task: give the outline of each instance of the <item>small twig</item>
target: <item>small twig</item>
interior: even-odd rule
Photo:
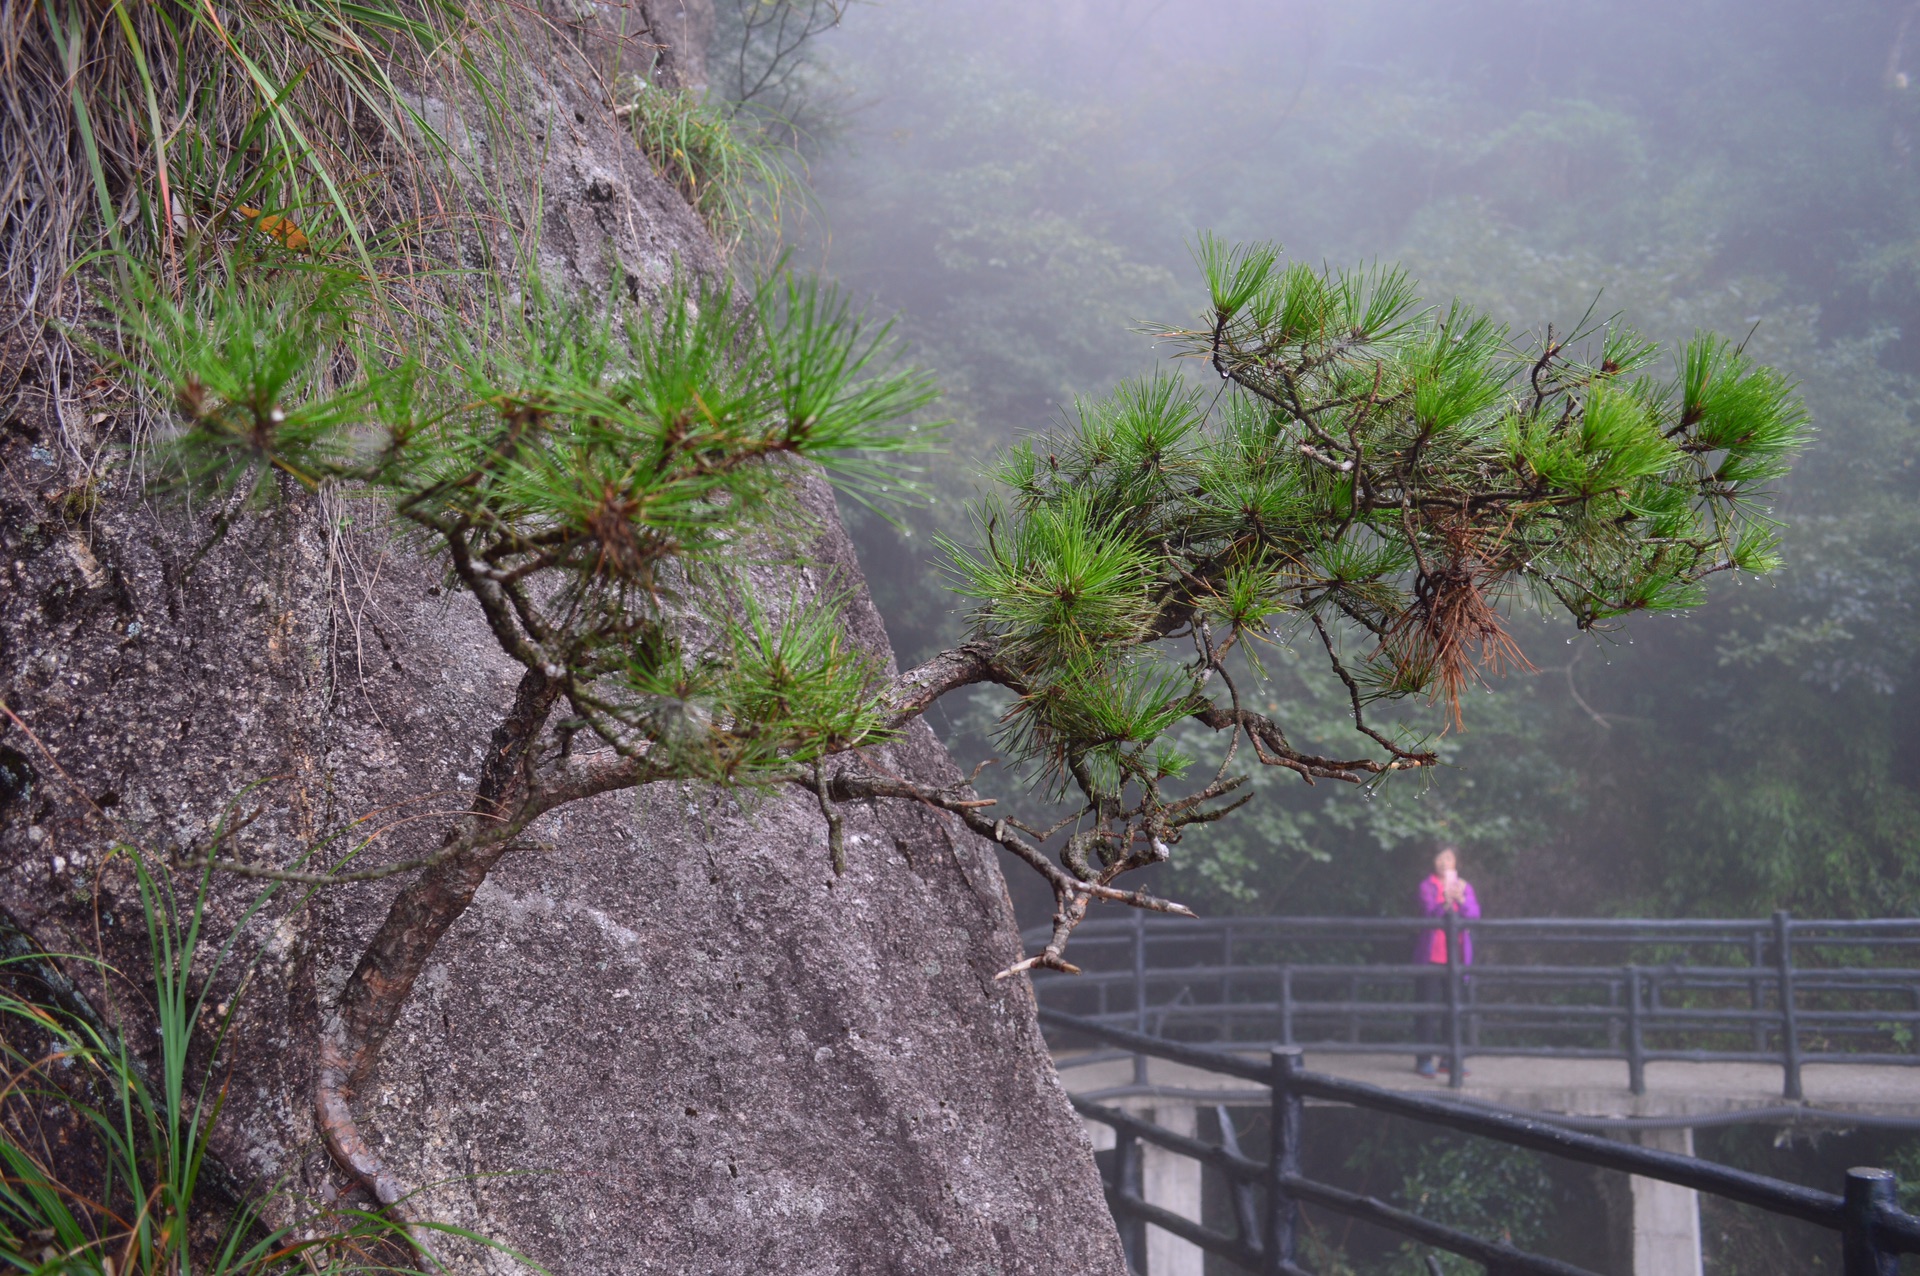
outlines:
[[[843,875],[847,868],[843,820],[831,802],[820,761],[816,759],[812,770],[812,788],[827,823],[829,848],[836,877]]]
[[[1397,759],[1408,760],[1431,761],[1434,755],[1430,753],[1414,753],[1402,748],[1367,724],[1364,718],[1362,699],[1357,683],[1338,656],[1329,632],[1317,613],[1309,613],[1309,617],[1328,654],[1332,667],[1349,692],[1352,712],[1357,729],[1391,751]]]
[[[996,977],[1002,979],[1037,965],[1078,973],[1060,954],[1075,927],[1084,919],[1088,906],[1094,899],[1177,916],[1194,917],[1193,911],[1184,905],[1142,892],[1122,890],[1098,881],[1082,881],[1052,861],[1039,847],[1020,836],[1010,818],[993,819],[981,813],[975,799],[963,796],[963,785],[947,790],[930,788],[898,777],[841,771],[829,781],[802,773],[789,773],[788,778],[810,788],[817,782],[840,800],[888,797],[913,799],[959,817],[971,831],[1006,848],[1038,872],[1050,885],[1056,898],[1055,933],[1042,953],[1011,965]]]
[[[1584,698],[1577,689],[1573,673],[1585,653],[1585,647],[1578,650],[1566,669],[1566,681],[1571,697],[1580,708],[1603,729],[1611,731],[1613,725],[1606,716],[1596,711]]]

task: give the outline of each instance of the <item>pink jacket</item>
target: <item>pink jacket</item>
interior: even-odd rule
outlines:
[[[1452,910],[1444,901],[1444,883],[1436,873],[1422,882],[1419,890],[1423,916],[1439,917]],[[1414,962],[1445,965],[1447,959],[1445,930],[1436,929],[1426,933],[1416,944]],[[1478,919],[1481,914],[1473,886],[1463,880],[1463,896],[1457,912],[1464,919]],[[1462,931],[1462,964],[1471,965],[1473,954],[1471,932]]]

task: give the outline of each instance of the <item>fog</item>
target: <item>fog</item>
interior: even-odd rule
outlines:
[[[1576,643],[1565,620],[1514,619],[1538,674],[1499,681],[1468,713],[1447,774],[1359,816],[1274,785],[1270,801],[1298,828],[1271,837],[1217,901],[1248,907],[1313,889],[1316,911],[1401,907],[1317,860],[1406,866],[1435,831],[1463,838],[1511,912],[1888,913],[1912,907],[1920,872],[1910,726],[1914,418],[1915,201],[1907,5],[1784,3],[1241,3],[1236,0],[1031,4],[895,0],[858,7],[817,49],[822,114],[810,170],[820,207],[805,245],[812,259],[900,327],[947,389],[948,453],[933,464],[934,503],[905,511],[906,534],[858,517],[870,573],[904,660],[929,654],[963,623],[930,564],[932,532],[967,533],[963,512],[995,450],[1160,359],[1141,324],[1191,320],[1201,299],[1189,247],[1202,229],[1239,241],[1271,240],[1308,263],[1403,262],[1434,304],[1460,297],[1526,333],[1617,313],[1664,342],[1706,327],[1731,335],[1799,381],[1817,433],[1773,507],[1786,524],[1786,569],[1763,582],[1726,580],[1685,619],[1648,618]]]

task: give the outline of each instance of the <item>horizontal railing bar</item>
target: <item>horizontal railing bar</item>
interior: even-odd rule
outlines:
[[[1296,1030],[1293,1046],[1318,1053],[1343,1054],[1433,1052],[1433,1042],[1402,1039],[1355,1041],[1342,1037],[1311,1037]],[[1467,1050],[1468,1057],[1494,1056],[1616,1060],[1627,1058],[1623,1047],[1567,1046],[1535,1046],[1485,1042]],[[1721,1050],[1648,1047],[1643,1050],[1643,1057],[1651,1061],[1780,1063],[1780,1050]],[[1801,1051],[1802,1061],[1841,1064],[1866,1063],[1905,1066],[1920,1065],[1920,1052],[1848,1051]],[[1262,1049],[1282,1044],[1273,1038],[1263,1037],[1248,1041],[1218,1040],[1207,1047],[1240,1050]],[[1072,1016],[1105,1026],[1117,1026],[1132,1021],[1132,1014],[1111,1013],[1103,1016]],[[1662,1025],[1658,1031],[1676,1031],[1670,1026]],[[1562,1030],[1575,1031],[1573,1025]]]
[[[1042,1023],[1053,1023],[1061,1027],[1114,1041],[1132,1051],[1267,1085],[1271,1079],[1270,1065],[1264,1061],[1256,1063],[1236,1058],[1217,1049],[1189,1046],[1092,1022],[1040,1005],[1036,1015]]]
[[[1462,1007],[1462,1012],[1476,1015],[1489,1025],[1512,1031],[1519,1028],[1572,1030],[1593,1025],[1570,1021],[1624,1021],[1628,1010],[1623,1006],[1539,1003],[1474,1003]],[[1733,1031],[1737,1025],[1779,1025],[1779,1010],[1660,1006],[1640,1008],[1640,1020],[1648,1031]],[[1308,1001],[1295,998],[1291,1005],[1295,1019],[1319,1016],[1387,1020],[1446,1013],[1445,1002]],[[1163,1022],[1204,1022],[1216,1019],[1259,1019],[1277,1016],[1283,1007],[1278,1002],[1148,1004],[1147,1015]],[[1799,1010],[1795,1014],[1802,1024],[1824,1024],[1851,1031],[1872,1031],[1891,1024],[1920,1023],[1920,1011],[1873,1009],[1855,1011]],[[1098,1021],[1133,1021],[1139,1012],[1131,1009],[1083,1016]]]
[[[1239,981],[1290,977],[1296,980],[1362,978],[1381,980],[1402,980],[1434,973],[1434,963],[1266,963],[1235,965],[1148,966],[1146,973],[1148,983],[1189,982],[1228,979]],[[1464,973],[1480,983],[1572,980],[1598,984],[1627,978],[1627,965],[1510,965],[1483,963],[1466,967]],[[1777,966],[1740,967],[1633,964],[1643,977],[1679,987],[1739,987],[1778,978]],[[1852,989],[1861,983],[1884,983],[1889,991],[1907,991],[1920,980],[1920,968],[1807,966],[1795,963],[1795,983],[1816,991],[1827,985]],[[1090,986],[1135,980],[1135,971],[1130,969],[1086,970],[1080,975],[1045,975],[1039,982],[1041,986]]]
[[[1499,1020],[1504,1027],[1573,1027],[1572,1020],[1609,1021],[1624,1019],[1626,1006],[1593,1002],[1521,1002],[1476,1000],[1461,1009],[1486,1021]],[[1651,1029],[1675,1030],[1691,1027],[1719,1031],[1707,1025],[1779,1025],[1778,1007],[1754,1009],[1736,1007],[1672,1005],[1642,1006],[1639,1018]],[[1289,1003],[1295,1016],[1354,1016],[1388,1019],[1445,1012],[1445,1002],[1414,1001],[1316,1000],[1296,997]],[[1852,1031],[1883,1030],[1891,1025],[1920,1023],[1920,1010],[1875,1007],[1851,1009],[1820,1009],[1798,1006],[1795,1017],[1803,1024],[1819,1024]],[[1146,1013],[1165,1020],[1198,1021],[1213,1017],[1247,1019],[1280,1014],[1282,1003],[1277,1001],[1149,1002]],[[1092,1018],[1135,1019],[1140,1011],[1131,1009],[1085,1016]]]
[[[1482,1263],[1493,1273],[1526,1273],[1530,1276],[1597,1276],[1592,1271],[1556,1259],[1521,1251],[1506,1243],[1492,1242],[1390,1206],[1374,1197],[1362,1196],[1297,1176],[1286,1176],[1280,1180],[1283,1189],[1296,1199],[1336,1211]]]
[[[1875,1212],[1873,1223],[1876,1239],[1881,1246],[1905,1254],[1920,1254],[1920,1219],[1894,1208],[1882,1206]]]
[[[1475,1004],[1462,1006],[1462,1014],[1477,1014],[1488,1026],[1510,1031],[1519,1029],[1589,1031],[1626,1018],[1627,1007]],[[1691,1029],[1706,1032],[1737,1032],[1753,1026],[1779,1026],[1779,1012],[1685,1008],[1642,1008],[1640,1019],[1651,1030],[1671,1031]],[[1444,1013],[1443,1002],[1293,1002],[1295,1020],[1337,1018],[1395,1022],[1418,1016]],[[1201,1023],[1259,1020],[1278,1017],[1280,1003],[1150,1004],[1146,1016],[1162,1023]],[[1920,1013],[1904,1011],[1812,1012],[1801,1010],[1799,1015],[1820,1015],[1819,1022],[1847,1031],[1867,1031],[1884,1024],[1920,1020]],[[1126,1025],[1137,1020],[1138,1010],[1092,1012],[1078,1017]]]
[[[1713,1128],[1746,1124],[1843,1129],[1886,1129],[1910,1132],[1920,1131],[1920,1115],[1902,1116],[1856,1112],[1791,1104],[1777,1104],[1760,1107],[1653,1117],[1581,1116],[1558,1113],[1531,1113],[1527,1115],[1550,1124],[1580,1131],[1622,1130],[1631,1131],[1688,1128]],[[1511,1111],[1499,1105],[1467,1094],[1453,1100],[1463,1105],[1499,1111]],[[1246,1096],[1227,1096],[1232,1100],[1224,1106],[1246,1109]],[[1133,1088],[1124,1087],[1095,1093],[1109,1098]],[[1266,1096],[1260,1096],[1256,1110],[1266,1111]]]
[[[1206,1251],[1222,1255],[1251,1272],[1261,1270],[1264,1254],[1238,1238],[1216,1230],[1107,1184],[1106,1196],[1110,1209],[1117,1213],[1123,1213],[1160,1228],[1191,1242]]]
[[[1485,1015],[1550,1017],[1557,1014],[1587,1018],[1623,1015],[1626,1006],[1592,1000],[1566,1001],[1476,1000],[1461,1007]],[[1357,1013],[1386,1014],[1431,1013],[1436,1001],[1294,997],[1288,1003],[1297,1011],[1346,1014]],[[1658,1005],[1642,1005],[1642,1017],[1657,1016],[1674,1020],[1692,1017],[1779,1023],[1778,1008],[1771,1006],[1757,1010],[1736,1005],[1717,1004],[1695,1005],[1663,1001]],[[1166,1000],[1146,1003],[1146,1011],[1155,1014],[1181,1013],[1188,1017],[1209,1012],[1244,1016],[1275,1012],[1283,1003],[1278,1000],[1235,1000],[1225,1001]],[[1860,1022],[1890,1023],[1920,1020],[1920,1011],[1905,1007],[1869,1006],[1833,1009],[1803,1006],[1796,996],[1799,1014],[1837,1023]]]
[[[1571,1059],[1626,1063],[1625,1050],[1592,1047],[1514,1046],[1487,1044],[1463,1052],[1468,1059],[1493,1057]],[[1302,1039],[1289,1044],[1309,1054],[1352,1055],[1390,1055],[1432,1053],[1435,1048],[1431,1042],[1397,1041],[1351,1041],[1343,1039]],[[1641,1053],[1645,1062],[1740,1063],[1780,1066],[1780,1051],[1749,1051],[1671,1050],[1647,1048]],[[1872,1064],[1883,1066],[1920,1067],[1920,1055],[1858,1052],[1802,1052],[1802,1062],[1839,1065]],[[1268,1039],[1253,1041],[1217,1041],[1201,1048],[1207,1050],[1253,1051],[1280,1048],[1282,1043]],[[1102,1052],[1102,1059],[1130,1057],[1135,1051]]]
[[[1625,1021],[1626,1006],[1536,1003],[1474,1003],[1462,1006],[1462,1012],[1477,1015],[1489,1026],[1505,1028],[1589,1027],[1568,1021]],[[1704,1031],[1731,1031],[1711,1025],[1780,1024],[1779,1010],[1663,1006],[1640,1008],[1640,1020],[1647,1030],[1673,1031],[1694,1028]],[[1290,1004],[1297,1019],[1317,1015],[1401,1020],[1413,1015],[1445,1013],[1445,1003],[1421,1002],[1310,1001],[1296,999]],[[1273,1016],[1280,1012],[1280,1003],[1232,1002],[1148,1005],[1147,1014],[1168,1021],[1196,1022],[1214,1017],[1243,1019]],[[1920,1022],[1920,1012],[1871,1009],[1855,1011],[1810,1010],[1803,1007],[1795,1011],[1801,1025],[1822,1024],[1850,1030],[1870,1031],[1885,1025]],[[1125,1018],[1133,1018],[1138,1012],[1126,1011]],[[1106,1012],[1109,1018],[1121,1012]]]
[[[1464,920],[1460,926],[1496,944],[1517,946],[1555,944],[1682,947],[1699,944],[1716,950],[1737,944],[1773,944],[1773,926],[1706,929],[1691,925],[1648,927],[1601,928],[1581,922],[1566,929],[1482,918]],[[1238,945],[1324,945],[1337,943],[1370,944],[1397,942],[1443,926],[1437,919],[1405,917],[1357,923],[1342,919],[1272,928],[1207,928],[1190,922],[1148,923],[1146,937],[1151,947],[1209,947],[1228,936]],[[1856,932],[1830,932],[1799,922],[1789,927],[1794,943],[1826,948],[1876,949],[1883,945],[1910,947],[1920,943],[1920,920],[1903,920],[1893,929]],[[1088,932],[1088,922],[1075,932],[1074,946],[1130,947],[1138,937],[1129,923],[1113,933]],[[1045,927],[1023,932],[1030,938],[1042,938],[1051,932]]]
[[[1296,1089],[1303,1095],[1344,1102],[1401,1115],[1598,1166],[1688,1187],[1798,1218],[1838,1231],[1842,1224],[1841,1197],[1690,1157],[1633,1146],[1522,1117],[1490,1112],[1472,1112],[1453,1102],[1406,1094],[1308,1072],[1297,1079]]]
[[[1667,933],[1690,930],[1718,935],[1755,932],[1772,936],[1773,919],[1667,918],[1474,918],[1473,926],[1491,931],[1535,930],[1556,935],[1582,930],[1597,933]],[[1229,931],[1237,935],[1277,929],[1322,929],[1347,930],[1432,927],[1433,919],[1418,917],[1270,915],[1254,917],[1221,917],[1202,919],[1147,917],[1143,927],[1149,935],[1173,934],[1186,937]],[[1920,937],[1920,918],[1835,919],[1791,918],[1788,923],[1795,934],[1872,934],[1878,936],[1890,931],[1910,930]],[[1082,924],[1076,934],[1100,937],[1131,936],[1139,923],[1130,918],[1095,919]],[[1035,934],[1051,933],[1047,926],[1028,928]]]
[[[1171,1130],[1123,1111],[1096,1103],[1076,1095],[1069,1095],[1072,1106],[1081,1114],[1139,1139],[1213,1166],[1232,1178],[1257,1183],[1266,1181],[1267,1167],[1250,1159],[1229,1153],[1223,1148]]]
[[[1553,1020],[1623,1020],[1627,1007],[1596,1004],[1477,1002],[1462,1005],[1461,1012],[1478,1014],[1484,1019],[1522,1020],[1549,1026]],[[1405,1019],[1410,1015],[1445,1013],[1445,1002],[1399,1001],[1308,1000],[1296,998],[1290,1003],[1295,1016],[1331,1015]],[[1690,1022],[1779,1023],[1778,1011],[1676,1006],[1641,1007],[1640,1016],[1643,1023],[1673,1026]],[[1195,1021],[1211,1016],[1249,1018],[1279,1014],[1282,1002],[1222,1002],[1218,1003],[1148,1003],[1148,1016]],[[1920,1020],[1920,1011],[1810,1011],[1802,1009],[1798,1013],[1803,1020],[1820,1015],[1838,1022]],[[1123,1016],[1132,1019],[1139,1012],[1128,1009]],[[1110,1018],[1123,1012],[1109,1011],[1104,1013]]]

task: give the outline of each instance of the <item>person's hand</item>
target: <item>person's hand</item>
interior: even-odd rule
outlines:
[[[1444,891],[1446,901],[1449,905],[1457,907],[1464,902],[1464,880],[1457,878],[1445,884]]]

